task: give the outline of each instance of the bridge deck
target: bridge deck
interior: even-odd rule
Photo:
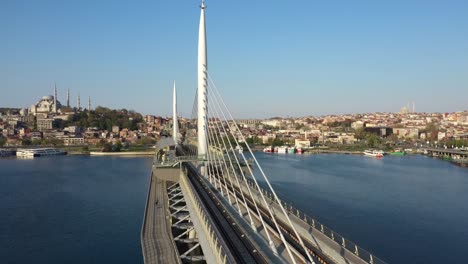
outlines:
[[[156,178],[152,172],[150,179],[150,185],[148,193],[147,202],[141,236],[141,240],[144,260],[145,264],[162,263],[176,264],[181,262],[175,247],[170,226],[168,212],[168,199],[166,185],[166,181]]]
[[[429,152],[436,152],[441,153],[454,154],[459,155],[466,156],[468,155],[468,151],[463,150],[459,149],[454,149],[436,148],[426,148],[425,150]]]
[[[337,264],[364,264],[365,262],[347,250],[346,250],[340,245],[323,234],[318,230],[312,227],[299,218],[294,215],[290,214],[289,217],[294,224],[298,232],[304,238],[304,243],[316,249],[319,254]],[[285,224],[282,226],[287,226],[287,220],[283,214],[279,213],[281,210],[278,204],[273,201],[270,205],[276,214],[276,217],[279,222]],[[256,190],[252,190],[255,199],[260,205],[260,193]],[[242,188],[246,193],[247,191],[245,184]],[[269,217],[266,213],[265,208],[265,217]],[[252,198],[248,195],[249,199]],[[238,185],[234,183],[234,185]]]

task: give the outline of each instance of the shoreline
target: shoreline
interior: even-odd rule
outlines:
[[[155,153],[155,151],[133,151],[129,152],[89,152],[89,156],[153,156]]]

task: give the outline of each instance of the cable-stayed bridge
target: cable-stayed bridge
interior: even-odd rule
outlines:
[[[149,185],[145,214],[141,232],[142,251],[145,263],[339,263],[384,263],[384,262],[352,242],[280,199],[271,185],[267,177],[245,139],[239,126],[233,117],[209,73],[207,59],[205,17],[205,4],[202,0],[200,20],[198,56],[198,80],[197,93],[190,124],[181,136],[177,119],[176,94],[174,82],[173,106],[174,116],[172,137],[162,138],[157,144]]]

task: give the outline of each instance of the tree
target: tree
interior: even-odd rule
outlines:
[[[6,144],[7,140],[5,137],[1,136],[0,137],[0,146],[4,146]]]
[[[366,136],[367,147],[378,147],[376,146],[380,145],[381,141],[380,137],[376,136],[378,135],[372,134],[371,133]]]
[[[106,142],[103,146],[101,150],[103,151],[101,152],[111,152],[112,150],[112,145],[108,142]]]
[[[107,142],[105,139],[100,139],[98,143],[96,145],[99,147],[103,148]]]
[[[424,130],[427,134],[427,140],[432,141],[436,141],[438,137],[439,127],[436,123],[432,122],[430,124],[429,122]]]
[[[31,143],[32,143],[30,139],[25,139],[27,138],[23,139],[22,140],[22,145],[29,146],[27,145],[31,145]]]
[[[360,140],[361,140],[365,139],[367,133],[364,130],[364,128],[359,128],[355,130],[355,137]]]
[[[32,145],[33,145],[37,146],[42,144],[42,140],[40,139],[33,139],[32,141]]]
[[[295,124],[295,129],[298,130],[303,129],[305,127],[304,124]]]
[[[276,146],[280,146],[284,145],[284,143],[280,138],[276,137],[275,140],[274,138],[271,144],[274,148]]]
[[[151,137],[145,136],[147,137],[143,137],[137,140],[136,143],[138,145],[150,145],[155,143],[155,139]]]
[[[246,139],[246,143],[248,143],[250,145],[261,144],[263,143],[261,139],[259,137],[255,136],[251,137],[250,137]]]
[[[122,148],[122,144],[120,140],[117,140],[114,146],[113,150],[117,152],[120,152]]]
[[[79,113],[76,113],[67,120],[64,125],[75,125],[83,127],[97,127],[98,129],[111,131],[112,126],[118,126],[121,128],[127,128],[131,130],[137,130],[137,124],[143,122],[143,116],[135,111],[127,111],[126,109],[118,110],[112,110],[108,108],[99,106],[95,110],[89,111],[83,111]]]

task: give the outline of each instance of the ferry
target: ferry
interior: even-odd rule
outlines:
[[[16,153],[17,158],[18,157],[23,157],[28,158],[44,156],[63,155],[67,155],[67,152],[56,148],[35,148],[33,149],[18,149]]]
[[[6,157],[15,155],[15,151],[10,149],[6,149],[0,148],[0,157]]]
[[[383,151],[375,150],[366,150],[362,153],[364,153],[364,155],[373,157],[382,158],[384,154],[383,155]]]

